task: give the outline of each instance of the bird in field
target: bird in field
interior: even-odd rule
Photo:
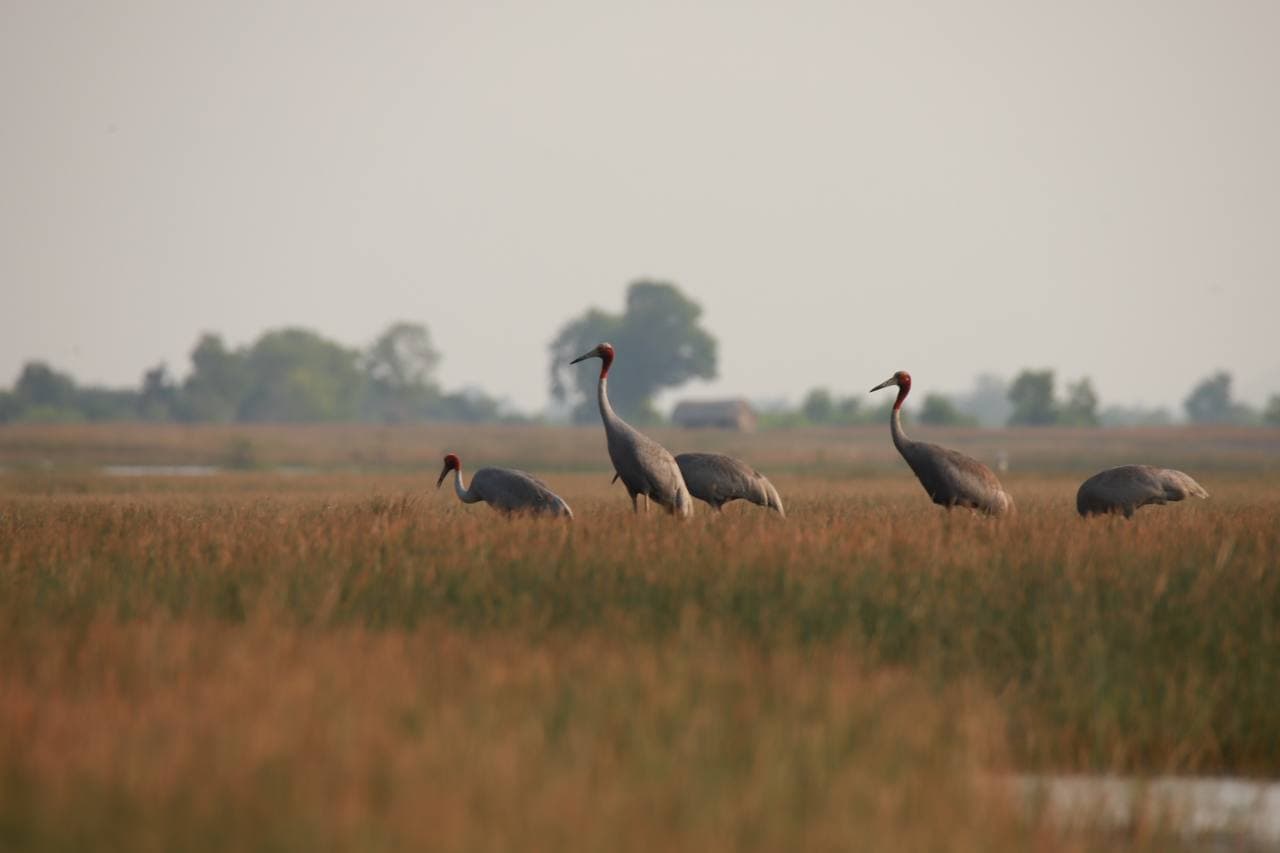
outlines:
[[[1141,465],[1126,465],[1100,471],[1083,482],[1077,493],[1077,511],[1083,517],[1098,514],[1122,513],[1127,518],[1131,517],[1136,509],[1146,505],[1180,501],[1190,496],[1209,498],[1208,492],[1186,473],[1178,470]]]
[[[715,510],[720,511],[725,503],[740,499],[774,510],[785,519],[785,511],[777,491],[768,479],[742,461],[727,455],[716,453],[682,453],[674,457],[692,496],[711,505]]]
[[[623,482],[632,501],[634,511],[639,512],[639,499],[644,496],[646,512],[649,499],[664,507],[673,515],[688,517],[693,513],[692,500],[680,469],[672,455],[662,445],[633,428],[619,417],[611,407],[607,393],[607,376],[616,354],[610,343],[601,343],[572,361],[572,365],[591,358],[599,358],[602,362],[598,383],[598,403],[606,435],[608,452],[616,474]]]
[[[459,499],[465,503],[485,502],[498,511],[508,515],[519,514],[541,515],[572,518],[573,514],[568,504],[539,479],[524,471],[495,467],[485,467],[476,471],[468,488],[464,482],[460,457],[450,452],[444,458],[444,467],[437,481],[438,489],[450,471],[456,472],[454,487]]]
[[[902,428],[900,410],[911,388],[911,377],[906,371],[898,371],[887,380],[872,388],[872,392],[891,386],[899,388],[890,421],[892,440],[934,503],[947,507],[963,506],[994,516],[1005,515],[1013,510],[1013,501],[990,468],[978,461],[954,450],[929,443],[909,440]]]

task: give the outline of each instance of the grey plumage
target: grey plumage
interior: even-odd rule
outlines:
[[[740,499],[777,511],[780,516],[785,517],[785,512],[779,495],[768,479],[742,461],[727,455],[715,453],[685,453],[674,456],[688,489],[692,496],[709,504],[718,511],[727,502]]]
[[[504,514],[528,514],[572,518],[573,514],[567,502],[553,492],[543,481],[524,471],[497,467],[487,467],[477,470],[473,476],[469,488],[464,482],[460,461],[454,453],[445,457],[444,468],[437,482],[437,489],[451,470],[456,472],[454,483],[456,495],[465,503],[484,502]]]
[[[891,416],[891,434],[894,443],[934,503],[947,507],[960,506],[977,510],[989,515],[1000,516],[1013,511],[1013,501],[996,476],[986,465],[957,451],[930,443],[913,441],[906,436],[901,424],[900,409],[911,387],[911,376],[904,371],[898,371],[893,377],[870,390],[875,391],[894,384],[900,389]]]
[[[1126,465],[1100,471],[1082,483],[1077,494],[1077,510],[1081,516],[1099,514],[1122,513],[1128,519],[1137,508],[1147,505],[1181,501],[1190,496],[1208,498],[1208,492],[1188,475],[1178,470],[1142,465]]]
[[[620,418],[612,409],[607,394],[607,375],[614,358],[614,350],[611,344],[603,343],[572,361],[571,365],[595,356],[603,361],[598,382],[598,403],[606,435],[608,453],[616,473],[622,480],[632,501],[634,511],[639,511],[641,497],[651,500],[666,508],[670,513],[682,517],[691,516],[693,504],[679,467],[670,453],[657,442],[636,430]]]

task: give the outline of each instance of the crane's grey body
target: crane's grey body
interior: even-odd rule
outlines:
[[[785,517],[785,512],[779,495],[768,479],[740,460],[723,454],[713,453],[683,453],[674,457],[687,487],[692,496],[709,504],[718,511],[728,502],[740,499],[777,511],[779,515]]]
[[[529,473],[520,470],[492,467],[485,467],[476,471],[472,478],[469,489],[464,483],[462,471],[455,469],[455,492],[464,503],[484,502],[504,514],[524,513],[538,515],[573,517],[570,507],[543,482]]]
[[[1208,498],[1208,492],[1188,475],[1178,470],[1142,465],[1125,465],[1101,471],[1086,480],[1080,487],[1077,494],[1077,510],[1081,516],[1099,514],[1122,513],[1128,519],[1136,509],[1146,505],[1180,501],[1190,496]]]
[[[608,453],[616,474],[623,482],[632,501],[634,510],[639,512],[641,496],[662,506],[674,515],[687,518],[693,511],[693,504],[679,467],[670,452],[657,442],[641,433],[622,420],[612,409],[607,392],[607,373],[613,358],[613,347],[608,344],[601,344],[572,363],[592,357],[600,357],[603,363],[598,385],[598,403],[606,435]]]
[[[991,469],[977,460],[957,451],[930,443],[913,441],[908,438],[901,425],[900,408],[910,389],[910,375],[900,371],[872,391],[895,383],[900,389],[891,417],[891,433],[894,444],[908,464],[933,502],[948,508],[958,506],[970,508],[989,515],[1001,516],[1013,511],[1013,501]]]

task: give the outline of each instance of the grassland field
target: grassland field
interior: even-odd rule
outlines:
[[[1117,839],[1069,835],[1019,812],[996,780],[1013,771],[1280,775],[1280,430],[913,431],[988,460],[1005,457],[1018,514],[1001,522],[931,506],[882,429],[729,434],[655,431],[673,449],[718,449],[746,458],[772,477],[788,507],[785,521],[741,502],[681,524],[656,512],[637,518],[611,474],[598,427],[0,427],[0,850],[427,849],[687,850],[1111,850]],[[506,518],[433,488],[441,454],[456,450],[467,467],[518,465],[541,475],[575,508],[573,523]],[[1131,460],[1184,467],[1210,491],[1212,499],[1140,510],[1133,520],[1077,518],[1074,488],[1096,469]],[[99,465],[224,465],[210,477],[106,476]],[[1171,840],[1154,822],[1122,846],[1168,850]]]

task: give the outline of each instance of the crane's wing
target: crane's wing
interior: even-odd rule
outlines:
[[[565,501],[553,492],[544,482],[524,471],[502,468],[482,468],[475,472],[471,482],[471,491],[495,508],[507,512],[529,512],[541,514],[562,515],[572,517],[572,513]]]
[[[747,464],[733,457],[715,453],[684,453],[674,457],[692,495],[715,506],[736,499],[743,499],[759,505],[776,509],[781,514],[786,516],[780,498],[768,479]]]
[[[1184,500],[1188,496],[1207,498],[1209,494],[1193,478],[1181,471],[1144,465],[1125,465],[1101,471],[1085,481],[1077,492],[1077,509],[1083,515],[1121,511],[1128,517],[1134,509],[1150,504],[1163,504],[1167,502]]]
[[[977,460],[957,451],[937,445],[923,442],[912,442],[902,453],[932,499],[939,504],[967,506],[999,515],[1013,508],[1012,499],[990,468]]]

